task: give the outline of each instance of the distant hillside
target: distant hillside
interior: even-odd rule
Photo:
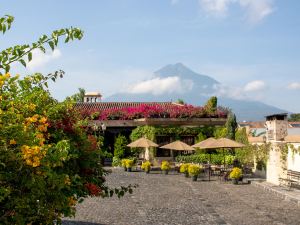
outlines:
[[[221,84],[219,82],[212,78],[206,75],[202,75],[194,72],[182,64],[178,63],[173,65],[168,65],[159,70],[154,73],[154,77],[163,79],[170,77],[179,77],[183,81],[190,81],[193,83],[192,87],[184,92],[177,93],[175,92],[171,93],[167,93],[156,95],[149,93],[117,93],[104,99],[107,101],[175,101],[180,98],[184,100],[187,103],[195,105],[203,105],[207,100],[214,92],[215,85]],[[236,115],[239,121],[255,121],[264,120],[264,116],[275,113],[288,112],[286,111],[266,104],[258,101],[253,101],[239,100],[223,97],[218,97],[219,101],[219,105],[231,108]]]

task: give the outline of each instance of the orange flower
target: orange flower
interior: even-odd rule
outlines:
[[[13,139],[10,140],[10,145],[15,145],[17,142]]]

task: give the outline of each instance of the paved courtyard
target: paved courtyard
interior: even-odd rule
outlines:
[[[120,199],[116,197],[104,199],[100,198],[88,198],[84,203],[77,205],[77,213],[75,218],[66,219],[63,224],[66,225],[103,225],[116,224],[125,225],[136,224],[140,225],[147,224],[164,225],[187,224],[233,224],[231,225],[253,224],[257,225],[262,224],[277,224],[300,225],[300,206],[293,202],[287,201],[273,194],[253,185],[234,185],[217,181],[208,182],[204,181],[191,182],[191,179],[185,178],[180,174],[172,173],[168,175],[164,175],[157,172],[150,174],[146,174],[142,172],[136,172],[128,173],[114,168],[113,171],[107,178],[108,183],[113,186],[132,184],[139,184],[139,188],[135,189],[133,194],[128,194],[124,197]]]

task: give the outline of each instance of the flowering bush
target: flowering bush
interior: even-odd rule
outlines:
[[[82,38],[82,33],[78,28],[72,29],[63,29],[53,32],[50,38],[44,34],[37,43],[31,45],[19,45],[0,52],[0,224],[52,224],[55,220],[61,224],[61,217],[75,215],[75,204],[83,201],[86,196],[99,196],[106,197],[111,196],[115,193],[120,197],[127,191],[131,192],[131,186],[112,189],[106,186],[104,177],[106,173],[101,167],[98,159],[101,151],[98,147],[96,137],[88,136],[86,132],[87,123],[78,112],[74,110],[72,102],[67,101],[60,103],[52,98],[47,88],[49,80],[56,80],[58,76],[62,77],[64,73],[60,71],[46,76],[36,74],[20,79],[18,75],[12,76],[8,73],[11,63],[17,61],[26,66],[25,57],[29,62],[32,57],[31,50],[39,48],[44,50],[43,44],[47,43],[53,48],[57,45],[58,37],[67,34],[65,42],[71,39],[78,39]],[[3,31],[3,27],[11,27],[4,22],[11,22],[11,17],[0,19],[0,31]]]
[[[82,110],[81,114],[86,117],[90,117],[94,119],[105,120],[130,120],[144,118],[196,118],[215,117],[226,118],[227,112],[222,110],[219,110],[215,112],[207,113],[204,107],[195,107],[191,105],[177,105],[163,106],[158,104],[152,105],[148,105],[144,104],[136,107],[111,108],[109,108],[98,112],[94,110]]]
[[[130,159],[126,159],[125,164],[127,169],[128,168],[132,168],[134,164],[134,160]]]
[[[166,171],[170,170],[171,169],[170,164],[168,161],[162,161],[161,166],[161,170]]]
[[[141,167],[145,172],[146,170],[146,172],[151,170],[151,163],[149,161],[145,161],[146,162],[143,162]]]
[[[199,175],[202,169],[199,165],[190,164],[188,167],[188,171],[189,175],[194,176],[195,176]]]
[[[183,164],[181,165],[180,166],[180,173],[188,173],[189,164]]]
[[[236,167],[234,167],[230,173],[229,175],[230,179],[233,179],[238,180],[242,175],[242,170],[240,168]]]

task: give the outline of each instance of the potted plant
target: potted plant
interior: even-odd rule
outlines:
[[[126,165],[126,163],[127,159],[122,159],[121,161],[121,165],[124,169],[125,172],[127,170]]]
[[[149,173],[151,169],[151,163],[148,161],[146,161],[142,163],[141,168],[147,173]]]
[[[167,161],[162,161],[161,166],[161,170],[165,173],[163,174],[167,175],[171,167],[170,168],[170,163]]]
[[[133,163],[134,165],[134,160],[130,159],[127,159],[126,162],[126,167],[128,172],[131,172],[132,171]]]
[[[229,175],[230,179],[232,179],[233,184],[238,184],[239,179],[242,177],[242,170],[240,168],[236,167],[234,167],[230,173]]]
[[[189,171],[188,173],[189,164],[185,163],[186,164],[181,164],[180,167],[180,173],[183,173],[185,177],[189,177]]]
[[[191,176],[193,181],[197,181],[198,175],[199,175],[201,171],[201,167],[198,165],[190,164],[188,167],[188,172],[190,176]]]

